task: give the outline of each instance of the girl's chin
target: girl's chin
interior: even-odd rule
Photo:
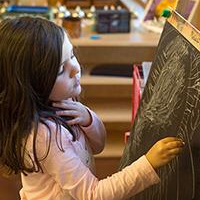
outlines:
[[[75,88],[74,89],[72,93],[74,94],[68,95],[66,94],[65,96],[64,94],[61,96],[57,96],[54,98],[50,98],[50,101],[54,101],[54,102],[58,101],[58,102],[63,100],[72,98],[77,97],[80,95],[81,91],[81,86],[79,86]]]
[[[79,96],[81,92],[81,86],[80,86],[76,88],[77,90],[77,95],[75,96]]]
[[[75,88],[74,92],[73,97],[78,97],[80,95],[81,91],[81,86],[79,86]]]

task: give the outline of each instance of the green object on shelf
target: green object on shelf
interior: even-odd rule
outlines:
[[[168,9],[164,9],[161,15],[164,17],[169,18],[171,15],[171,11]]]

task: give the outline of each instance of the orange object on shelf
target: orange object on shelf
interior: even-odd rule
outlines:
[[[155,10],[155,14],[158,18],[159,17],[162,15],[163,10],[169,8],[167,7],[171,7],[175,9],[177,5],[178,1],[179,0],[161,0],[159,4],[156,6]]]

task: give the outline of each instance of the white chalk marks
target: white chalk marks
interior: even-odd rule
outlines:
[[[132,200],[185,200],[200,199],[198,180],[200,177],[200,163],[199,165],[200,156],[200,141],[200,52],[184,37],[172,26],[167,22],[164,29],[159,43],[156,56],[151,69],[150,74],[140,105],[131,133],[130,139],[124,151],[120,168],[122,168],[131,163],[146,152],[156,141],[167,136],[176,136],[181,138],[185,141],[186,145],[183,153],[169,164],[160,169],[158,173],[161,179],[161,183],[148,189],[134,197],[130,198]]]

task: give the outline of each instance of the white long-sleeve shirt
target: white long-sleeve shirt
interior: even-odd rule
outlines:
[[[21,200],[69,200],[73,199],[82,200],[116,200],[125,198],[134,195],[149,186],[158,182],[160,179],[144,155],[135,162],[121,171],[112,175],[112,176],[102,180],[97,179],[94,174],[94,169],[92,152],[99,152],[103,149],[105,140],[105,130],[102,123],[94,112],[90,111],[92,118],[92,124],[87,127],[82,127],[85,133],[85,135],[81,130],[79,139],[73,143],[72,136],[68,130],[63,127],[61,129],[61,136],[63,147],[65,151],[63,152],[58,148],[56,140],[56,127],[54,123],[48,120],[48,124],[51,130],[51,147],[47,157],[41,161],[41,163],[44,173],[40,172],[36,173],[31,173],[27,176],[21,175],[23,187],[20,192]],[[36,144],[38,157],[41,157],[45,154],[49,137],[48,129],[44,125],[40,124],[38,129],[37,146]],[[32,153],[32,135],[30,135],[26,148],[31,155]]]

